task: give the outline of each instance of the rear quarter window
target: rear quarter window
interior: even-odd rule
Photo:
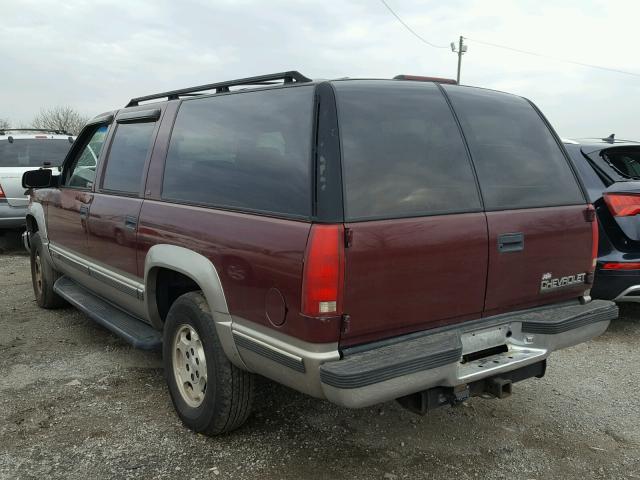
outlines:
[[[458,116],[476,168],[486,209],[497,210],[580,204],[585,202],[583,194],[567,160],[551,131],[531,104],[523,98],[498,92],[467,87],[444,86]]]
[[[277,215],[309,217],[311,213],[311,151],[313,108],[313,87],[305,86],[233,94],[183,101],[177,116],[166,161],[163,182],[162,199],[234,209],[272,213]]]
[[[617,147],[615,148],[607,149],[600,151],[600,156],[619,174],[627,178],[631,178],[635,180],[640,179],[640,147]]]
[[[334,81],[338,108],[338,117],[342,148],[343,175],[345,187],[345,216],[349,221],[429,215],[480,210],[481,206],[473,172],[457,125],[446,100],[436,85],[428,83],[388,81]]]

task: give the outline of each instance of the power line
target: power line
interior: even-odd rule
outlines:
[[[397,20],[411,33],[417,38],[424,43],[434,48],[447,49],[451,47],[447,46],[442,46],[434,44],[430,42],[424,38],[415,31],[407,24],[403,21],[401,17],[397,15],[393,9],[389,6],[385,0],[379,0]]]
[[[636,77],[640,77],[640,73],[596,65],[543,54],[520,49],[495,43],[465,37],[463,38],[479,44],[523,54],[552,60],[584,67],[589,68],[632,76]],[[409,26],[388,4],[385,0],[379,0],[386,8],[408,31],[425,44],[434,48],[445,49],[450,46],[443,46],[434,44],[425,39]]]
[[[618,69],[591,64],[580,62],[558,57],[543,54],[519,49],[494,43],[474,39],[467,37],[463,37],[467,40],[483,45],[515,52],[528,55],[576,65],[584,67],[597,69],[617,73],[638,77],[640,77],[640,73],[636,73]]]

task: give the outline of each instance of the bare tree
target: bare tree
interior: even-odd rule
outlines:
[[[4,129],[8,129],[10,128],[10,124],[8,120],[0,118],[0,130]]]
[[[58,106],[50,108],[42,108],[32,121],[33,128],[43,128],[59,130],[63,130],[74,135],[78,134],[82,128],[88,121],[89,117],[81,114],[70,106]]]

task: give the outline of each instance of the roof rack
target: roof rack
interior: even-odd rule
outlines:
[[[4,135],[8,132],[44,132],[59,135],[73,135],[65,130],[57,129],[50,129],[28,128],[7,128],[5,129],[0,129],[0,135]]]
[[[308,82],[312,81],[297,71],[288,71],[279,73],[251,77],[197,86],[145,96],[134,98],[129,101],[126,107],[138,106],[140,102],[158,99],[176,100],[183,96],[196,96],[207,90],[215,90],[216,93],[229,92],[229,87],[235,86],[258,85],[270,85],[277,84],[280,80],[283,84]]]
[[[456,85],[458,84],[456,80],[452,79],[444,78],[440,77],[422,76],[415,75],[399,74],[392,78],[395,80],[401,80],[418,81],[439,83]]]

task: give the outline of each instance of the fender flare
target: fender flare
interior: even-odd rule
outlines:
[[[51,265],[55,266],[55,262],[51,255],[49,248],[49,243],[46,220],[45,211],[43,206],[41,203],[32,201],[28,204],[26,216],[26,232],[29,236],[34,233],[29,224],[31,220],[35,222],[37,226],[37,233],[39,234],[43,247],[44,247],[42,252],[47,262]],[[30,240],[28,240],[28,244],[30,245]]]
[[[146,256],[144,272],[145,300],[150,322],[155,327],[162,330],[163,324],[157,307],[156,294],[156,280],[159,269],[163,268],[175,271],[192,279],[201,289],[209,306],[214,320],[217,333],[227,358],[239,368],[247,369],[238,352],[232,333],[232,317],[229,312],[223,288],[217,270],[211,261],[201,254],[183,247],[167,244],[158,244],[151,247]]]
[[[41,203],[34,202],[30,202],[27,208],[27,212],[26,217],[32,217],[36,223],[38,227],[38,231],[43,242],[43,244],[48,244],[48,238],[46,222],[44,209]],[[28,222],[27,227],[28,229]]]

